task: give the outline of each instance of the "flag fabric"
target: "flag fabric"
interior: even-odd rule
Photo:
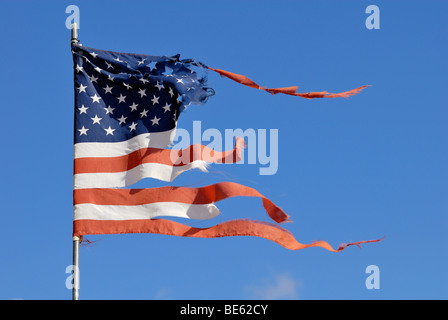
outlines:
[[[237,137],[234,150],[218,152],[202,145],[193,145],[183,150],[175,150],[171,148],[180,114],[192,104],[202,105],[215,93],[205,82],[205,71],[211,70],[239,82],[274,94],[281,93],[296,95],[297,87],[264,89],[246,77],[218,69],[214,69],[190,59],[180,59],[180,55],[170,56],[155,56],[113,52],[72,44],[74,67],[75,101],[74,142],[74,184],[73,197],[74,213],[73,236],[82,236],[92,234],[137,233],[154,233],[180,236],[212,238],[230,236],[256,236],[271,240],[291,250],[297,250],[312,246],[319,246],[331,251],[339,251],[350,244],[334,249],[323,241],[305,245],[298,243],[286,229],[272,223],[243,219],[225,222],[209,228],[195,228],[159,217],[174,217],[188,219],[212,219],[221,213],[214,203],[230,198],[242,196],[260,198],[265,212],[276,224],[290,221],[289,216],[279,207],[255,189],[231,182],[223,182],[203,187],[193,188],[171,186],[158,188],[136,189],[128,188],[145,177],[170,182],[183,172],[193,169],[206,171],[210,163],[231,163],[241,161],[241,151],[244,146],[244,140]],[[362,88],[339,94],[309,93],[301,96],[306,98],[323,97],[345,97],[359,92]]]
[[[252,80],[245,76],[224,70],[207,67],[207,69],[211,70],[220,74],[221,76],[226,77],[237,82],[246,86],[265,91],[270,93],[274,95],[280,93],[289,95],[296,96],[308,99],[321,98],[338,98],[342,97],[347,98],[356,94],[360,92],[369,85],[364,85],[360,87],[347,91],[338,93],[330,93],[326,91],[317,92],[313,92],[297,93],[298,86],[285,87],[281,88],[269,88],[263,87],[259,85]]]
[[[159,216],[173,216],[197,219],[209,219],[220,213],[213,203],[229,198],[238,196],[255,197],[261,198],[264,209],[271,219],[279,223],[289,220],[288,216],[277,206],[254,189],[232,182],[223,182],[199,188],[175,187],[165,187],[141,189],[120,189],[110,188],[104,189],[98,188],[74,189],[74,207],[76,219],[111,220],[127,220],[129,216],[134,219],[143,218],[151,218]]]

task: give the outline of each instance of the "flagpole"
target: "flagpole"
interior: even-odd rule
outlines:
[[[79,300],[79,248],[80,238],[74,235],[73,240],[73,279],[72,296],[72,300]]]
[[[79,247],[80,239],[78,236],[74,236],[73,239],[73,279],[72,296],[72,300],[79,300]],[[71,25],[71,44],[77,44],[79,43],[78,36],[78,27],[76,22]]]

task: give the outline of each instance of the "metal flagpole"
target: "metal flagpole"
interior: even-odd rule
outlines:
[[[72,296],[72,300],[79,300],[79,248],[80,238],[74,235],[73,240],[73,281]]]
[[[73,279],[72,296],[72,300],[79,300],[79,248],[80,238],[74,235],[73,240]],[[79,43],[78,36],[78,28],[77,23],[73,23],[71,26],[71,44],[77,44]]]

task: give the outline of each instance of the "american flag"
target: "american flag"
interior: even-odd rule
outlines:
[[[174,151],[170,148],[174,138],[179,115],[192,104],[203,104],[215,92],[205,84],[203,71],[212,70],[235,81],[257,88],[255,83],[243,76],[218,69],[212,69],[199,62],[174,56],[155,56],[113,52],[72,44],[74,67],[75,101],[74,132],[74,237],[95,234],[131,233],[155,233],[182,236],[211,238],[229,236],[258,236],[274,241],[287,248],[296,250],[312,246],[319,246],[332,251],[341,251],[347,244],[333,250],[326,242],[321,241],[305,245],[297,242],[289,232],[276,224],[290,219],[285,212],[255,189],[231,182],[223,182],[197,188],[177,187],[173,186],[142,189],[126,188],[144,178],[151,178],[171,182],[184,171],[195,168],[205,171],[209,162],[235,162],[239,160],[244,141],[238,138],[234,150],[217,152],[201,145],[193,145],[184,150]],[[207,228],[196,228],[162,218],[168,216],[189,219],[211,219],[221,213],[214,203],[235,196],[257,197],[261,199],[265,211],[275,223],[269,223],[244,219],[229,221]],[[268,89],[257,87],[272,93],[293,94],[296,87]],[[325,92],[319,96],[314,93],[305,97],[333,97]]]

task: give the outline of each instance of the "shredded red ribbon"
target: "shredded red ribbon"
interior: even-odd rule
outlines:
[[[267,198],[254,189],[234,182],[221,182],[210,185],[196,188],[167,186],[155,188],[137,189],[96,188],[84,189],[75,189],[73,192],[74,205],[87,203],[99,205],[133,206],[158,202],[175,202],[191,204],[206,204],[213,203],[234,197],[256,197],[261,198],[264,209],[271,219],[278,223],[289,222],[289,216],[280,208]]]
[[[121,172],[129,170],[146,163],[156,163],[174,166],[183,166],[198,160],[213,163],[232,163],[239,162],[242,158],[242,149],[246,147],[244,139],[240,137],[236,137],[236,142],[233,150],[223,151],[216,151],[206,146],[198,144],[192,145],[182,150],[165,149],[155,148],[142,148],[124,156],[116,157],[96,157],[80,158],[74,159],[74,174],[108,172]]]
[[[123,221],[105,220],[75,220],[74,225],[75,235],[102,234],[144,233],[160,234],[185,237],[204,238],[216,238],[234,236],[252,236],[264,238],[274,242],[290,250],[299,250],[312,247],[320,247],[332,252],[339,252],[350,246],[382,241],[382,239],[362,241],[344,244],[342,244],[336,249],[331,246],[327,241],[317,241],[307,244],[299,243],[289,231],[271,223],[243,219],[224,222],[208,228],[201,228],[191,227],[174,221],[162,219],[146,219],[144,220],[127,220]]]
[[[354,95],[358,93],[365,88],[369,85],[365,85],[352,90],[339,93],[330,93],[326,91],[318,92],[297,93],[298,86],[285,87],[281,88],[269,88],[263,87],[259,85],[247,77],[246,76],[219,69],[207,67],[208,69],[218,73],[222,76],[228,78],[246,86],[265,91],[270,93],[274,95],[280,93],[290,95],[297,96],[308,99],[319,98],[335,98],[342,97],[346,98]]]

